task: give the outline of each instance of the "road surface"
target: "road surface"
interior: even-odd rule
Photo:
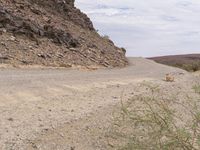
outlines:
[[[48,150],[63,149],[76,149],[80,150],[87,149],[103,149],[99,143],[92,143],[91,138],[91,133],[86,137],[86,130],[90,130],[88,128],[98,128],[100,123],[107,125],[110,115],[108,115],[113,107],[120,103],[122,93],[124,99],[132,96],[137,90],[137,85],[142,82],[146,81],[157,82],[157,81],[162,82],[165,76],[165,74],[170,73],[174,75],[178,75],[186,72],[182,71],[182,70],[157,64],[152,61],[141,58],[130,58],[130,66],[120,69],[102,69],[94,71],[63,69],[0,69],[0,145],[0,149],[11,150],[44,149]],[[100,141],[101,136],[95,136],[97,131],[95,129],[94,133],[93,140]]]

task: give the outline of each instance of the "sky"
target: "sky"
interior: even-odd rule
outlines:
[[[127,52],[127,56],[139,56],[146,57],[168,55],[180,54],[195,53],[200,53],[200,0],[76,0],[75,5],[88,15],[91,19],[95,27],[101,35],[107,35],[114,41],[117,46],[126,48]]]

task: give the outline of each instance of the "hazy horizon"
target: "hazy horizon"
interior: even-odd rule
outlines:
[[[107,35],[115,42],[117,46],[127,48],[127,56],[140,56],[144,57],[159,56],[167,55],[186,54],[192,54],[200,52],[200,31],[199,27],[200,23],[200,1],[194,0],[169,0],[165,1],[155,0],[142,0],[138,1],[134,0],[123,0],[125,1],[117,0],[95,0],[91,1],[87,0],[76,0],[76,6],[79,8],[89,16],[93,22],[96,29],[100,31],[98,32],[103,35]]]

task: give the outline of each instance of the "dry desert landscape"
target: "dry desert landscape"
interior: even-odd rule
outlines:
[[[133,108],[141,105],[147,109],[146,105],[136,101],[133,106],[130,103],[135,96],[138,99],[147,97],[156,96],[155,98],[166,103],[166,106],[171,106],[174,110],[176,115],[183,117],[177,122],[177,126],[184,126],[192,118],[191,114],[184,112],[190,110],[195,112],[194,107],[199,104],[199,100],[198,89],[194,90],[194,85],[199,86],[200,78],[197,73],[195,75],[180,69],[158,64],[152,61],[141,58],[129,58],[130,65],[125,68],[119,69],[102,69],[91,71],[87,70],[67,69],[41,69],[37,68],[33,69],[14,69],[2,68],[0,71],[0,108],[1,113],[0,124],[0,141],[1,149],[23,150],[32,149],[50,150],[71,149],[83,150],[84,149],[90,150],[99,149],[117,149],[123,146],[124,142],[130,142],[122,137],[117,138],[118,134],[115,135],[116,132],[127,132],[123,126],[129,125],[125,119],[121,126],[115,126],[117,119],[121,117],[123,104]],[[165,76],[168,72],[175,78],[175,82],[165,82]],[[186,111],[182,105],[185,105]],[[151,92],[155,90],[155,94]]]
[[[159,64],[152,60],[137,57],[131,58],[126,58],[126,49],[117,47],[108,37],[100,35],[89,18],[74,6],[74,0],[0,0],[0,150],[200,150],[200,72],[193,73],[177,68]],[[177,61],[177,57],[173,57],[173,61]],[[167,58],[168,63],[172,59]]]

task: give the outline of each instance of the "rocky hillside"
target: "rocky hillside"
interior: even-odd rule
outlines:
[[[124,67],[127,63],[125,56],[125,50],[120,48],[116,47],[112,41],[106,38],[101,37],[95,30],[92,23],[89,18],[74,6],[74,0],[0,0],[0,63],[16,65],[34,65],[57,66],[61,67],[82,66]]]

